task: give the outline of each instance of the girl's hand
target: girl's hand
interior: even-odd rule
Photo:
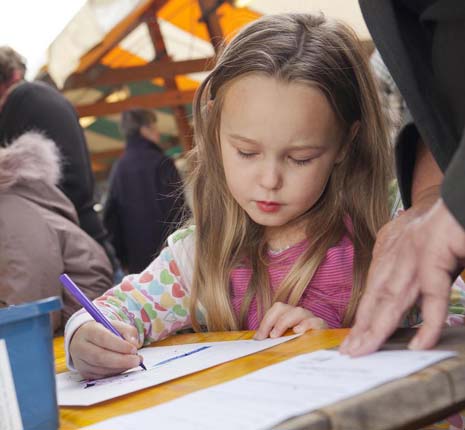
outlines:
[[[116,321],[111,322],[114,327],[119,331],[126,340],[124,340],[112,333],[99,323],[92,321],[84,324],[75,332],[71,340],[69,348],[69,352],[75,367],[84,378],[91,379],[96,379],[117,374],[139,365],[142,359],[137,353],[138,346],[140,347],[136,328],[122,322]]]
[[[292,328],[295,333],[302,333],[310,329],[320,329],[329,328],[323,319],[317,317],[310,311],[301,307],[297,307],[280,302],[276,302],[266,313],[259,327],[254,336],[255,339],[260,340],[267,338],[267,337],[274,338],[281,336],[286,330]]]

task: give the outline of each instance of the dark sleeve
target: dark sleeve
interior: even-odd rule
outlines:
[[[404,208],[408,208],[412,205],[411,195],[413,180],[413,175],[415,164],[416,150],[416,146],[420,136],[417,128],[408,110],[406,111],[403,125],[400,130],[397,138],[395,147],[396,169],[399,187],[402,198]]]
[[[166,221],[165,224],[168,226],[167,231],[167,235],[179,227],[179,225],[186,215],[185,212],[186,209],[183,191],[183,184],[178,172],[173,162],[170,158],[166,157],[159,165],[157,181],[158,179],[162,185],[162,192],[163,196],[160,200],[160,207]]]
[[[110,241],[114,248],[116,255],[123,265],[126,266],[128,261],[126,248],[124,244],[122,227],[121,222],[121,215],[117,195],[115,188],[117,186],[116,181],[116,173],[117,163],[111,173],[109,181],[110,184],[108,194],[107,201],[106,199],[103,215],[103,222],[105,227],[108,232]]]
[[[94,184],[89,155],[84,135],[73,107],[62,95],[53,89],[37,84],[26,84],[23,90],[15,98],[14,111],[16,115],[15,120],[17,124],[16,137],[27,131],[33,130],[42,132],[55,142],[60,150],[64,164],[63,179],[61,183],[61,188],[77,208],[81,207],[87,204],[92,204]]]
[[[93,208],[94,202],[93,192],[94,188],[94,180],[91,167],[89,154],[84,134],[72,105],[57,91],[44,85],[26,83],[23,88],[17,88],[21,91],[15,96],[14,105],[15,120],[16,124],[15,131],[16,137],[25,132],[33,130],[43,133],[57,144],[63,160],[63,177],[60,183],[60,187],[67,197],[72,201],[78,214],[81,227],[91,236],[99,242],[103,241],[106,235],[101,222]]]
[[[460,145],[453,158],[446,172],[441,191],[443,200],[450,211],[465,230],[465,133],[463,133]]]

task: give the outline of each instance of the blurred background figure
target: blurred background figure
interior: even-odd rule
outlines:
[[[112,171],[108,195],[104,211],[104,224],[108,230],[117,255],[125,269],[130,273],[140,272],[151,262],[169,234],[176,229],[181,221],[184,204],[181,180],[172,160],[164,154],[159,146],[160,134],[157,128],[155,112],[138,108],[124,111],[121,118],[121,128],[126,140],[126,148],[125,152]]]
[[[370,65],[373,72],[378,89],[382,106],[383,112],[387,120],[391,143],[394,145],[395,140],[399,130],[405,118],[407,108],[404,100],[395,82],[380,55],[379,51],[375,48],[370,57]]]
[[[84,134],[77,117],[75,110],[69,101],[55,89],[50,86],[40,82],[28,82],[24,80],[26,66],[21,56],[10,47],[2,46],[0,50],[0,146],[4,147],[9,145],[13,140],[28,131],[39,131],[54,141],[58,147],[63,158],[63,173],[59,187],[75,206],[79,220],[80,226],[104,248],[115,270],[119,267],[108,239],[101,220],[94,209],[94,180],[91,168],[88,150]]]
[[[58,278],[61,273],[66,272],[74,279],[90,299],[95,298],[112,286],[112,270],[111,265],[102,247],[80,228],[76,212],[71,202],[57,187],[60,176],[59,153],[56,146],[52,141],[37,133],[26,133],[0,150],[0,293],[1,301],[0,306],[23,303],[53,296],[62,297],[64,303],[63,310],[53,316],[53,326],[57,334],[61,331],[70,315],[81,307],[62,287]]]

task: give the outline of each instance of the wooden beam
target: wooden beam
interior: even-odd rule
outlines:
[[[102,42],[83,56],[81,57],[79,66],[76,71],[81,73],[89,69],[100,62],[101,59],[143,21],[146,13],[150,9],[155,11],[161,8],[168,0],[146,0],[136,8],[107,33]]]
[[[93,87],[101,85],[117,85],[135,81],[149,80],[160,77],[165,78],[185,74],[205,71],[211,69],[214,62],[214,58],[205,58],[201,59],[197,59],[173,62],[169,60],[154,61],[142,66],[119,68],[112,69],[101,66],[82,74],[73,74],[65,81],[64,90],[68,90],[85,87]]]
[[[192,103],[195,92],[193,89],[188,91],[166,91],[162,93],[154,93],[130,97],[122,101],[113,103],[108,103],[103,101],[90,104],[75,106],[77,113],[79,117],[90,116],[101,116],[113,114],[132,108],[137,107],[151,109],[155,109],[165,107],[172,107]]]
[[[152,43],[155,53],[155,60],[161,60],[169,58],[164,40],[160,28],[156,11],[152,11],[154,12],[146,15],[145,21]]]
[[[191,149],[193,145],[193,131],[187,119],[187,112],[184,106],[180,104],[173,107],[173,112],[176,122],[180,141],[184,151],[187,151]],[[160,27],[156,15],[151,14],[147,17],[146,22],[155,52],[155,60],[162,60],[169,57]],[[179,90],[174,76],[164,77],[165,87],[170,90]]]
[[[109,159],[113,159],[120,158],[123,153],[124,153],[125,149],[126,148],[117,148],[119,149],[114,149],[95,152],[91,152],[91,157],[93,161],[101,163],[107,162]]]
[[[218,53],[222,46],[224,38],[222,29],[220,21],[218,16],[216,12],[218,7],[225,1],[219,0],[198,0],[199,5],[202,13],[201,21],[205,21],[210,38],[211,43],[214,48],[215,52]]]

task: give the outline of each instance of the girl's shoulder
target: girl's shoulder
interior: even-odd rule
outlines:
[[[167,241],[169,246],[171,247],[175,246],[182,246],[192,242],[193,244],[195,233],[195,225],[191,225],[191,226],[179,229],[174,232],[168,237]],[[177,245],[176,244],[179,242],[179,244]]]

